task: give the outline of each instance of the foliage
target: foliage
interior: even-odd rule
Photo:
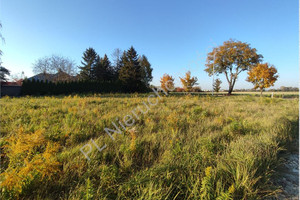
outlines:
[[[152,70],[151,66],[150,62],[149,62],[147,57],[144,55],[142,55],[139,59],[140,66],[141,66],[143,81],[145,85],[149,86],[149,85],[153,78],[152,74],[153,68]]]
[[[197,85],[197,78],[195,77],[191,77],[191,73],[192,72],[188,71],[185,76],[186,77],[181,78],[180,76],[180,80],[186,92],[191,92],[194,85]]]
[[[177,92],[184,92],[185,91],[184,88],[176,87],[175,90]]]
[[[82,81],[60,82],[54,83],[50,82],[38,81],[33,80],[31,81],[24,79],[21,90],[23,96],[28,95],[61,95],[89,93],[111,93],[124,92],[128,92],[126,88],[123,83],[118,80],[110,81]],[[147,92],[149,89],[145,87],[143,90],[141,88],[140,92]]]
[[[10,71],[4,67],[0,66],[0,82],[5,81],[7,81],[7,77],[5,76],[10,75]]]
[[[113,81],[114,79],[114,72],[115,74],[113,67],[112,67],[110,62],[106,54],[105,54],[103,58],[100,58],[100,57],[98,54],[95,60],[95,63],[92,69],[92,76],[95,80],[100,82]]]
[[[164,74],[160,81],[161,85],[161,87],[164,91],[168,92],[172,90],[174,87],[174,78],[171,76],[167,74]]]
[[[121,61],[121,67],[119,73],[119,79],[123,84],[124,87],[126,91],[131,92],[137,92],[145,90],[145,88],[149,86],[149,85],[148,81],[153,78],[152,77],[151,72],[152,74],[152,68],[151,70],[150,64],[146,59],[146,57],[142,57],[139,61],[138,56],[136,50],[132,47],[126,51],[124,51]]]
[[[46,140],[41,130],[38,130],[30,134],[24,133],[23,128],[20,128],[16,136],[12,135],[7,139],[7,143],[4,147],[4,154],[8,159],[8,165],[4,172],[0,174],[2,181],[1,183],[2,191],[10,196],[18,196],[26,189],[35,181],[42,181],[46,179],[51,179],[54,174],[59,171],[59,163],[56,159],[55,155],[58,150],[59,146],[55,143]]]
[[[194,92],[202,92],[201,87],[197,86],[195,87],[193,87],[191,91]]]
[[[84,195],[84,199],[86,200],[90,200],[93,199],[93,194],[94,192],[93,187],[94,187],[89,177],[88,179],[87,177],[86,182],[86,190]]]
[[[213,176],[211,170],[212,172],[212,167],[207,167],[205,170],[205,176],[202,180],[200,191],[201,193],[201,200],[210,200],[214,199],[214,193],[213,188],[214,188],[213,184],[214,184]]]
[[[228,95],[233,91],[234,86],[239,74],[244,71],[251,69],[255,65],[261,61],[263,55],[257,54],[257,53],[255,48],[251,48],[249,44],[234,40],[230,39],[229,41],[225,41],[222,45],[213,49],[213,51],[208,53],[207,58],[206,68],[205,70],[210,76],[214,74],[220,74],[224,73],[228,82],[229,86]]]
[[[219,79],[216,79],[214,83],[213,84],[213,89],[215,92],[219,92],[221,88],[221,83],[223,82]]]
[[[278,77],[276,68],[274,66],[267,63],[263,64],[258,64],[254,67],[248,72],[248,76],[247,81],[248,81],[254,84],[254,89],[258,89],[259,88],[262,94],[263,89],[273,86],[276,81]]]
[[[82,66],[79,66],[80,71],[79,76],[81,80],[93,80],[93,68],[95,64],[96,58],[98,58],[98,55],[94,49],[90,47],[91,48],[86,49],[84,53],[83,54],[83,58],[82,56],[83,61],[81,61]]]

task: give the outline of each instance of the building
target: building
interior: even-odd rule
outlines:
[[[31,81],[33,80],[38,81],[47,81],[51,82],[66,81],[73,81],[77,80],[77,77],[75,76],[70,75],[60,70],[60,71],[55,74],[43,73],[38,74],[33,76],[27,79]]]

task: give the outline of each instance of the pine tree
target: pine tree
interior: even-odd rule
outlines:
[[[80,75],[79,73],[80,79],[85,80],[90,80],[94,79],[93,74],[93,67],[94,67],[97,56],[98,56],[96,52],[93,48],[88,48],[84,53],[82,59],[84,60],[80,63],[83,65],[79,67],[80,69]]]
[[[143,81],[145,84],[145,85],[149,86],[150,82],[151,82],[153,77],[152,76],[152,70],[151,65],[148,60],[146,56],[144,55],[142,55],[139,59],[139,60],[141,67],[143,79]]]
[[[103,80],[103,76],[104,72],[103,71],[103,67],[101,61],[101,59],[99,55],[98,54],[95,60],[94,66],[92,68],[92,77],[96,80],[98,81]]]
[[[139,62],[137,53],[133,47],[131,47],[128,51],[124,52],[122,58],[122,64],[119,75],[119,78],[122,82],[127,93],[128,92],[134,92],[141,91],[146,88],[145,87],[145,83],[143,81],[143,77],[140,62]]]
[[[2,82],[7,81],[7,77],[5,76],[10,75],[10,71],[4,67],[1,66],[1,61],[0,63],[0,82]]]
[[[113,69],[111,65],[111,61],[110,63],[109,59],[106,54],[105,54],[103,58],[101,59],[101,63],[104,69],[105,74],[104,79],[104,81],[111,81],[113,78]]]
[[[100,58],[100,56],[97,56],[93,70],[93,72],[94,76],[97,81],[102,81],[102,82],[106,81],[110,81],[113,80],[113,69],[111,65],[111,63],[108,58],[106,54],[105,54],[103,58]]]

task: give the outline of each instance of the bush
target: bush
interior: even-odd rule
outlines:
[[[184,88],[176,87],[175,90],[177,92],[185,92]]]
[[[57,162],[55,155],[58,150],[58,145],[49,141],[45,140],[41,130],[39,130],[34,133],[28,134],[24,134],[22,127],[16,136],[11,136],[7,141],[7,143],[4,147],[5,156],[8,158],[8,166],[4,172],[0,174],[1,179],[3,180],[1,183],[2,191],[7,198],[12,198],[17,197],[22,194],[24,190],[28,190],[33,182],[51,178],[53,174],[59,171],[59,162]]]
[[[193,87],[192,90],[192,92],[202,92],[201,88],[198,86],[197,87]]]

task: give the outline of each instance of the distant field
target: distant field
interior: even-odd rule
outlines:
[[[276,189],[268,181],[279,161],[277,156],[298,134],[298,99],[270,98],[262,98],[246,95],[213,97],[209,95],[173,95],[166,98],[162,93],[159,100],[154,93],[149,99],[149,94],[122,94],[117,95],[98,95],[87,97],[74,96],[60,97],[40,97],[2,98],[0,102],[1,110],[0,117],[1,179],[1,199],[142,199],[257,199],[274,193]],[[111,137],[105,132],[105,128],[112,130],[119,128],[122,134],[110,132]],[[95,143],[99,149],[106,145],[102,151],[97,150]],[[87,154],[89,161],[80,150]],[[128,116],[134,117],[130,121]]]
[[[263,96],[266,97],[271,97],[273,93],[273,97],[276,98],[298,98],[299,96],[299,92],[269,92],[267,91],[268,92],[263,92]],[[260,92],[233,92],[232,95],[245,95],[256,96],[260,96]],[[212,92],[202,92],[198,93],[191,93],[195,95],[197,94],[202,95],[212,95]],[[214,92],[214,95],[225,95],[228,93],[226,92],[217,92],[219,93]],[[173,93],[176,94],[181,94],[181,93]],[[186,94],[183,91],[182,94]]]

